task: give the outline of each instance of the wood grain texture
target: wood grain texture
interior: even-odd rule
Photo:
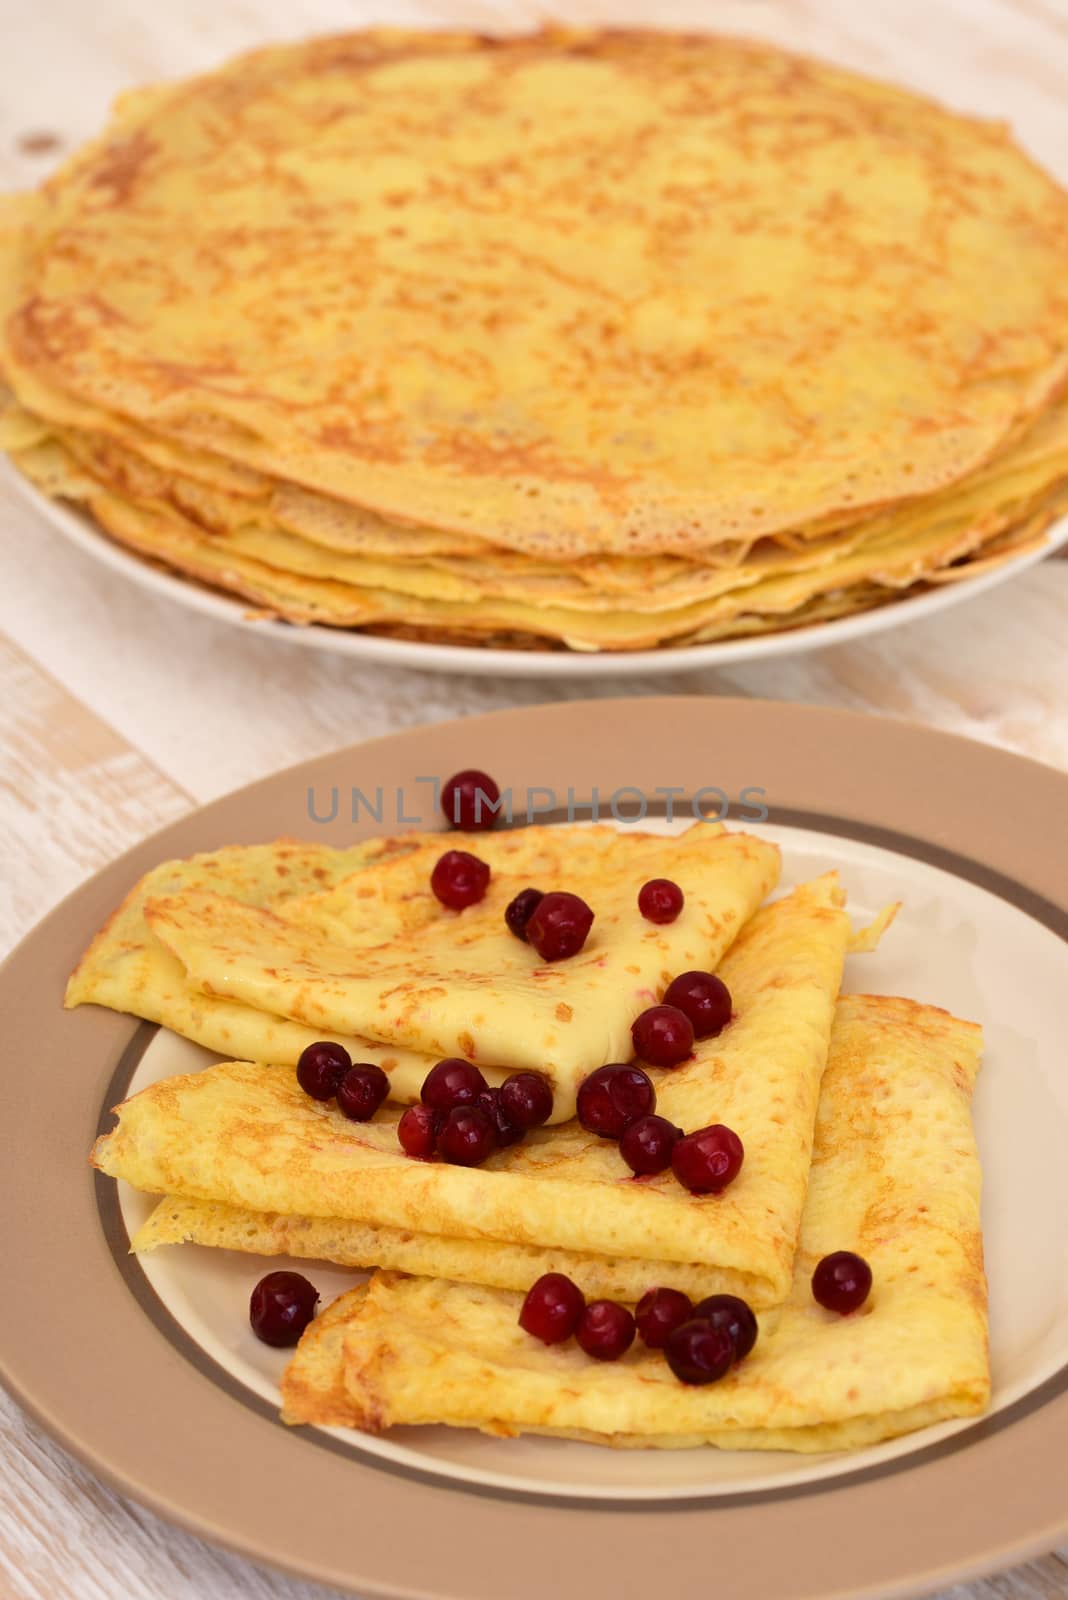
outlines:
[[[814,655],[654,680],[629,677],[612,684],[532,684],[394,671],[274,645],[174,608],[101,571],[0,487],[0,821],[8,844],[0,900],[0,950],[103,862],[189,807],[293,761],[417,722],[554,699],[657,692],[750,694],[840,705],[927,722],[1068,767],[1068,562],[1050,563],[947,615]],[[96,0],[50,0],[7,18],[0,110],[0,185],[35,184],[69,149],[98,128],[114,95],[129,84],[194,71],[267,40],[378,22],[528,28],[546,15],[540,0],[287,0]],[[1008,120],[1032,153],[1068,180],[1063,108],[1068,94],[1068,0],[898,0],[882,5],[816,0],[557,0],[552,14],[580,21],[707,27],[765,38],[911,85],[961,108]],[[270,1573],[182,1533],[111,1493],[0,1395],[0,1597],[30,1600],[323,1600],[328,1591]],[[1068,1553],[1062,1551],[990,1580],[945,1591],[952,1600],[1068,1600]]]
[[[0,1512],[0,1595],[5,1600],[326,1600],[338,1591],[294,1580],[255,1565],[170,1526],[150,1512],[119,1497],[65,1453],[0,1390],[0,1458],[5,1466]]]
[[[193,803],[189,797],[7,640],[0,638],[0,806],[6,823],[5,878],[0,906],[0,939],[5,949],[78,882],[148,833],[183,814]]]

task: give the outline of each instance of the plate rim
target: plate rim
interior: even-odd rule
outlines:
[[[257,795],[265,818],[308,779],[346,765],[361,771],[378,761],[401,773],[426,771],[427,759],[463,747],[465,759],[482,759],[500,778],[528,771],[534,724],[558,763],[566,757],[570,774],[625,770],[636,731],[655,734],[669,718],[683,760],[699,775],[694,753],[711,729],[731,747],[729,793],[745,787],[746,763],[762,756],[781,780],[792,772],[799,794],[830,793],[840,813],[851,808],[825,765],[797,759],[798,746],[815,746],[856,764],[855,821],[874,808],[901,828],[901,812],[927,818],[928,835],[967,854],[968,837],[989,840],[991,865],[1019,866],[1008,874],[1068,913],[1068,892],[1051,893],[1040,821],[1060,818],[1068,841],[1068,776],[1025,758],[911,724],[834,709],[697,696],[693,697],[581,701],[502,712],[409,730],[301,763],[202,807],[143,841],[70,895],[34,929],[0,969],[0,990],[11,1005],[13,1038],[22,1031],[39,1040],[43,1012],[36,994],[51,994],[55,1014],[48,1012],[43,1025],[57,1046],[80,1039],[80,1050],[100,1062],[96,1076],[71,1077],[82,1108],[78,1116],[65,1104],[51,1119],[23,1080],[3,1084],[26,1126],[50,1133],[71,1153],[87,1149],[84,1111],[91,1104],[94,1124],[104,1083],[115,1067],[115,1047],[137,1030],[138,1022],[109,1013],[91,1017],[59,1011],[55,991],[71,948],[78,952],[85,935],[154,858],[224,842],[233,820],[247,814]],[[728,1588],[731,1596],[767,1592],[769,1560],[785,1583],[773,1591],[793,1595],[921,1592],[941,1582],[960,1581],[1051,1547],[1068,1531],[1068,1509],[1015,1445],[1025,1433],[1031,1448],[1052,1422],[1068,1422],[1068,1395],[1004,1431],[1001,1441],[981,1441],[955,1457],[973,1467],[964,1476],[978,1479],[993,1457],[1013,1460],[1014,1482],[1031,1484],[1032,1497],[1009,1514],[987,1519],[980,1546],[957,1526],[932,1537],[922,1518],[936,1479],[943,1509],[955,1498],[941,1464],[920,1465],[896,1474],[898,1511],[909,1502],[921,1519],[871,1566],[871,1553],[856,1548],[837,1528],[834,1573],[821,1570],[811,1524],[824,1524],[828,1504],[849,1499],[856,1517],[874,1493],[886,1496],[886,1485],[829,1480],[825,1491],[758,1507],[645,1506],[636,1522],[647,1537],[658,1527],[670,1538],[678,1561],[695,1573],[702,1518],[717,1517],[717,1529],[748,1538],[755,1567]],[[277,1517],[263,1515],[217,1473],[208,1475],[216,1495],[231,1494],[227,1510],[205,1502],[199,1477],[161,1458],[138,1428],[90,1407],[94,1427],[112,1430],[109,1447],[85,1437],[85,1404],[77,1426],[62,1411],[71,1398],[65,1376],[44,1365],[51,1336],[0,1335],[0,1364],[7,1387],[60,1441],[116,1487],[193,1532],[302,1576],[378,1594],[421,1595],[433,1600],[494,1594],[487,1588],[428,1568],[414,1540],[400,1540],[392,1551],[376,1549],[373,1569],[354,1570],[320,1515],[305,1516],[295,1542]],[[354,1468],[364,1494],[386,1505],[402,1491],[413,1513],[472,1524],[501,1551],[516,1538],[520,1525],[573,1551],[582,1543],[574,1520],[594,1512],[612,1523],[613,1538],[601,1564],[631,1579],[644,1557],[624,1527],[634,1501],[571,1512],[533,1502],[510,1504],[438,1484],[398,1486],[378,1463]],[[78,1237],[84,1260],[63,1261],[101,1303],[129,1293],[116,1272],[114,1282],[96,1277],[104,1241]],[[214,1388],[204,1391],[172,1372],[175,1383],[167,1398],[172,1414],[179,1402],[220,1420],[235,1410]],[[24,1193],[17,1187],[44,1146],[25,1136],[11,1168],[0,1175],[0,1200],[27,1216]],[[158,1375],[169,1366],[144,1326],[118,1313],[116,1327],[132,1333],[139,1346],[135,1364]],[[910,761],[936,776],[924,799],[910,787],[879,794],[880,780]],[[237,1455],[247,1445],[277,1461],[277,1441],[269,1445],[260,1419],[229,1430]],[[939,818],[939,803],[978,793],[984,797],[957,827]],[[76,1175],[64,1166],[55,1174],[89,1211],[92,1187],[87,1167]],[[1017,828],[990,831],[990,804],[1010,796],[1017,810]],[[54,1310],[62,1290],[36,1262],[33,1270]],[[586,718],[598,717],[597,750],[591,750]],[[278,831],[272,822],[263,835],[258,825],[244,830],[250,840]],[[311,1470],[301,1475],[324,1490],[323,1473]],[[314,1485],[302,1481],[302,1511],[316,1513],[305,1502]],[[389,828],[343,828],[346,838]],[[527,1575],[515,1575],[517,1596],[528,1593]],[[758,1544],[751,1539],[755,1511],[762,1517]],[[799,1522],[790,1507],[805,1507],[806,1518]],[[782,1537],[768,1537],[770,1516]],[[944,765],[931,767],[932,752],[943,756]],[[291,1451],[283,1470],[301,1457]],[[335,1486],[327,1472],[326,1493]],[[131,1453],[141,1467],[131,1471]]]
[[[7,481],[57,532],[96,561],[143,588],[211,619],[287,644],[378,664],[449,673],[529,678],[602,680],[636,675],[657,676],[772,659],[853,642],[912,621],[920,621],[992,589],[1068,546],[1068,513],[1049,527],[1044,544],[1010,559],[997,569],[850,615],[766,635],[694,645],[624,652],[508,650],[397,639],[316,624],[300,625],[256,615],[256,603],[224,593],[165,568],[114,540],[84,511],[46,496],[5,455],[0,461]]]

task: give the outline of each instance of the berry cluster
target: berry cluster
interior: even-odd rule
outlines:
[[[744,1148],[736,1133],[719,1123],[686,1134],[665,1118],[655,1114],[656,1094],[652,1081],[639,1066],[619,1062],[599,1068],[584,1080],[577,1095],[577,1116],[584,1129],[601,1137],[618,1141],[623,1159],[637,1176],[655,1175],[671,1167],[678,1181],[695,1194],[717,1194],[736,1178],[744,1158]]]
[[[626,1308],[609,1299],[598,1299],[588,1302],[579,1287],[564,1274],[552,1272],[540,1276],[526,1296],[519,1316],[519,1324],[524,1330],[547,1345],[561,1343],[573,1335],[586,1354],[603,1361],[619,1359],[630,1347],[635,1337],[635,1318]]]
[[[534,887],[520,892],[507,906],[504,915],[506,925],[516,938],[530,945],[545,963],[567,959],[581,952],[594,921],[594,911],[578,896],[568,892],[543,893]],[[450,849],[438,859],[431,873],[431,889],[440,903],[448,909],[460,912],[485,899],[492,872],[488,864],[468,852]]]
[[[371,1119],[388,1095],[389,1078],[382,1068],[372,1063],[353,1063],[346,1049],[339,1044],[329,1041],[320,1041],[307,1046],[298,1059],[297,1078],[304,1091],[317,1100],[326,1101],[335,1098],[339,1108],[350,1120],[363,1122]]]
[[[423,1082],[420,1103],[406,1108],[398,1125],[398,1140],[408,1155],[425,1160],[437,1155],[449,1163],[470,1167],[483,1163],[494,1151],[520,1141],[528,1130],[546,1123],[553,1110],[553,1095],[547,1079],[531,1071],[513,1073],[498,1087],[490,1088],[480,1070],[464,1058],[450,1058],[437,1062]],[[298,1060],[297,1080],[308,1095],[322,1102],[336,1097],[339,1109],[351,1120],[368,1122],[386,1098],[390,1082],[385,1072],[374,1063],[352,1064],[346,1049],[332,1041],[321,1041],[308,1046]]]
[[[634,1312],[607,1298],[587,1302],[580,1288],[564,1274],[553,1272],[541,1276],[526,1294],[518,1319],[522,1329],[547,1345],[559,1344],[572,1336],[587,1354],[599,1360],[616,1360],[627,1352],[637,1333],[648,1349],[663,1350],[670,1368],[681,1381],[695,1385],[715,1381],[751,1352],[757,1337],[757,1320],[746,1302],[729,1294],[712,1295],[695,1306],[687,1295],[665,1286],[648,1290]]]
[[[520,1072],[509,1076],[499,1088],[490,1088],[479,1068],[461,1058],[448,1058],[435,1064],[423,1082],[420,1103],[409,1107],[399,1120],[398,1137],[403,1150],[413,1158],[428,1160],[437,1155],[449,1163],[468,1167],[482,1164],[495,1150],[516,1143],[531,1129],[543,1124],[552,1113],[553,1097],[548,1082],[536,1072]]]

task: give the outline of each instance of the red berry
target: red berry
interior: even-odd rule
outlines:
[[[850,1251],[839,1251],[828,1255],[819,1262],[812,1276],[812,1292],[818,1303],[827,1309],[846,1315],[857,1310],[866,1301],[872,1285],[872,1270],[863,1258]]]
[[[498,1148],[505,1148],[518,1142],[523,1138],[524,1130],[513,1123],[506,1115],[503,1109],[500,1088],[486,1088],[479,1094],[476,1103],[490,1118],[493,1124]]]
[[[446,1162],[466,1167],[481,1165],[496,1148],[497,1142],[495,1124],[486,1110],[477,1105],[461,1105],[455,1107],[446,1114],[437,1137],[437,1151]]]
[[[526,940],[544,961],[551,962],[572,957],[583,948],[594,920],[594,912],[579,896],[566,892],[551,892],[543,896],[526,923]]]
[[[485,896],[490,879],[490,869],[487,864],[468,852],[450,849],[440,857],[431,873],[431,889],[441,904],[450,909],[460,911],[481,901]]]
[[[435,1154],[438,1113],[426,1105],[419,1104],[408,1107],[401,1116],[398,1125],[398,1139],[406,1154],[412,1158],[429,1159]]]
[[[606,1138],[618,1139],[629,1124],[653,1111],[656,1101],[655,1091],[649,1078],[641,1069],[627,1064],[611,1064],[595,1070],[581,1084],[577,1097],[577,1116],[582,1126],[588,1131]]]
[[[543,892],[534,888],[528,888],[521,891],[509,903],[505,911],[505,923],[514,936],[522,941],[527,942],[527,925],[534,911],[544,897]]]
[[[675,978],[669,986],[664,996],[664,1003],[680,1010],[687,1016],[693,1028],[695,1040],[717,1036],[731,1020],[732,1004],[730,993],[726,985],[715,974],[698,971],[688,971]]]
[[[638,894],[638,904],[642,917],[655,924],[668,924],[675,921],[683,909],[684,895],[678,885],[667,879],[653,879],[644,884]]]
[[[370,1063],[360,1063],[353,1066],[345,1075],[337,1089],[337,1103],[343,1114],[351,1120],[362,1121],[370,1120],[388,1095],[389,1079],[381,1067]]]
[[[670,1166],[673,1147],[682,1136],[682,1131],[663,1117],[650,1114],[639,1118],[629,1124],[620,1137],[620,1154],[635,1174],[644,1176],[660,1173]]]
[[[333,1098],[340,1083],[351,1066],[351,1059],[345,1048],[335,1042],[323,1041],[308,1045],[298,1059],[296,1074],[301,1088],[313,1098],[323,1101]]]
[[[683,1012],[670,1005],[658,1005],[647,1009],[632,1024],[632,1040],[637,1056],[651,1065],[664,1068],[676,1066],[692,1054],[694,1042],[693,1026]]]
[[[553,1093],[548,1081],[538,1073],[528,1071],[511,1074],[500,1087],[500,1102],[503,1113],[512,1124],[524,1131],[544,1124],[551,1114],[553,1107]]]
[[[559,1343],[569,1338],[576,1328],[585,1308],[584,1296],[577,1286],[562,1273],[551,1272],[540,1276],[526,1295],[519,1316],[519,1324],[525,1331],[548,1345]]]
[[[724,1293],[710,1296],[700,1302],[694,1310],[694,1317],[710,1322],[715,1326],[725,1328],[734,1343],[736,1360],[742,1360],[750,1353],[756,1341],[758,1330],[757,1319],[748,1304],[739,1297]]]
[[[249,1315],[252,1330],[262,1342],[275,1347],[288,1347],[296,1345],[305,1329],[313,1319],[319,1294],[312,1284],[300,1274],[290,1271],[277,1271],[268,1274],[257,1283],[250,1296]]]
[[[683,1323],[670,1334],[664,1346],[668,1363],[676,1377],[689,1385],[701,1385],[716,1381],[727,1373],[735,1359],[735,1346],[727,1329],[695,1318]]]
[[[423,1104],[439,1111],[447,1111],[458,1105],[474,1103],[487,1086],[482,1073],[474,1064],[461,1058],[446,1058],[435,1065],[427,1075],[422,1086],[420,1097]]]
[[[690,1191],[697,1194],[718,1193],[736,1178],[745,1156],[742,1142],[732,1130],[720,1124],[715,1124],[685,1136],[677,1142],[672,1153],[672,1167],[676,1177]]]
[[[590,1302],[586,1307],[575,1330],[577,1342],[587,1355],[603,1361],[619,1359],[629,1348],[635,1338],[635,1321],[631,1313],[624,1307],[610,1300],[601,1299]]]
[[[500,798],[500,790],[495,781],[486,774],[476,769],[466,769],[452,776],[442,787],[441,796],[442,812],[450,826],[465,831],[483,831],[494,826],[498,812],[493,810]]]
[[[638,1304],[635,1315],[638,1333],[648,1348],[662,1349],[673,1330],[692,1317],[693,1311],[691,1300],[685,1293],[671,1288],[657,1287],[645,1292]]]

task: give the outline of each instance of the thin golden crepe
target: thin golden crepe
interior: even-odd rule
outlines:
[[[414,834],[371,840],[344,850],[284,840],[261,846],[236,846],[157,866],[140,881],[94,939],[69,981],[65,1004],[98,1003],[157,1022],[221,1055],[294,1065],[305,1046],[325,1037],[339,1040],[356,1060],[376,1062],[389,1074],[392,1100],[415,1101],[430,1067],[439,1055],[401,1041],[361,1037],[351,1020],[309,1026],[267,1005],[250,1004],[230,994],[210,994],[190,980],[181,961],[152,932],[150,907],[186,894],[211,894],[237,913],[249,907],[283,915],[290,930],[351,954],[374,949],[433,925],[456,929],[455,914],[444,912],[429,887],[432,867],[449,842],[443,834]],[[636,911],[637,888],[650,877],[675,873],[693,890],[695,916],[700,916],[705,851],[717,884],[737,865],[737,880],[713,909],[725,919],[707,942],[693,943],[694,919],[678,928],[668,943],[686,961],[714,963],[739,925],[778,878],[778,853],[763,843],[713,848],[726,832],[719,823],[699,823],[684,835],[667,836],[600,825],[531,826],[482,834],[475,847],[500,880],[493,891],[493,910],[480,919],[491,955],[496,932],[506,954],[516,943],[504,928],[501,906],[512,878],[548,888],[582,882],[596,899],[607,876],[624,900],[629,888],[639,943],[660,946]],[[480,1063],[492,1083],[513,1063],[483,1056]],[[553,1120],[571,1115],[574,1088],[558,1096]]]
[[[680,970],[714,969],[739,930],[779,878],[778,848],[746,833],[716,833],[697,822],[685,834],[663,835],[612,832],[603,850],[582,846],[582,828],[540,830],[537,888],[574,891],[595,910],[595,922],[580,953],[550,964],[508,930],[503,913],[516,894],[531,885],[531,844],[524,829],[495,836],[484,855],[494,869],[484,899],[459,914],[441,909],[429,891],[430,861],[408,856],[383,867],[382,899],[395,896],[398,877],[430,910],[429,917],[379,943],[362,942],[358,950],[328,916],[305,908],[297,919],[219,894],[193,890],[146,901],[143,916],[156,939],[179,960],[194,988],[321,1029],[338,1030],[438,1057],[461,1055],[489,1065],[540,1071],[553,1083],[555,1118],[572,1115],[578,1083],[597,1066],[629,1056],[631,1024]],[[637,896],[643,882],[668,876],[685,891],[684,909],[670,925],[651,924],[638,913]],[[442,836],[434,835],[425,848],[438,854]]]
[[[113,125],[25,206],[6,253],[2,366],[16,394],[35,384],[32,410],[91,427],[111,414],[129,416],[169,438],[394,517],[541,554],[699,549],[740,531],[752,536],[939,489],[971,472],[1047,401],[1065,372],[1068,341],[1066,197],[997,128],[952,114],[916,97],[762,45],[687,35],[552,29],[510,39],[381,30],[260,51],[207,76],[121,101]]]
[[[835,876],[829,873],[761,910],[748,922],[720,966],[737,1014],[720,1038],[699,1043],[693,1059],[670,1072],[656,1073],[659,1111],[687,1129],[724,1119],[741,1137],[747,1154],[740,1176],[721,1197],[692,1197],[668,1174],[635,1184],[612,1143],[589,1135],[576,1123],[536,1131],[474,1170],[413,1161],[402,1154],[396,1136],[397,1112],[387,1108],[368,1124],[348,1123],[337,1109],[303,1095],[290,1070],[235,1062],[153,1085],[118,1107],[119,1126],[94,1147],[94,1164],[146,1192],[220,1204],[245,1212],[328,1219],[320,1234],[345,1235],[338,1218],[393,1231],[383,1242],[395,1247],[406,1232],[440,1236],[439,1273],[450,1271],[450,1240],[465,1240],[464,1270],[510,1285],[537,1275],[537,1252],[620,1259],[593,1268],[614,1272],[635,1298],[666,1261],[700,1268],[705,1291],[732,1290],[763,1306],[780,1300],[787,1289],[809,1165],[813,1119],[851,926]]]
[[[618,1446],[682,1447],[711,1444],[726,1448],[828,1451],[865,1445],[950,1418],[979,1414],[989,1399],[985,1280],[980,1225],[980,1172],[969,1107],[981,1044],[981,1029],[933,1007],[886,997],[848,996],[839,1001],[818,1111],[812,1163],[789,1299],[759,1317],[760,1333],[752,1354],[716,1385],[696,1389],[677,1382],[660,1353],[636,1346],[616,1364],[593,1362],[573,1343],[547,1348],[518,1329],[519,1293],[383,1273],[332,1306],[309,1327],[281,1383],[284,1419],[356,1426],[374,1432],[396,1425],[442,1423],[506,1434],[536,1431]],[[862,1310],[844,1319],[817,1306],[809,1282],[817,1260],[838,1248],[858,1251],[872,1266],[874,1289]]]

